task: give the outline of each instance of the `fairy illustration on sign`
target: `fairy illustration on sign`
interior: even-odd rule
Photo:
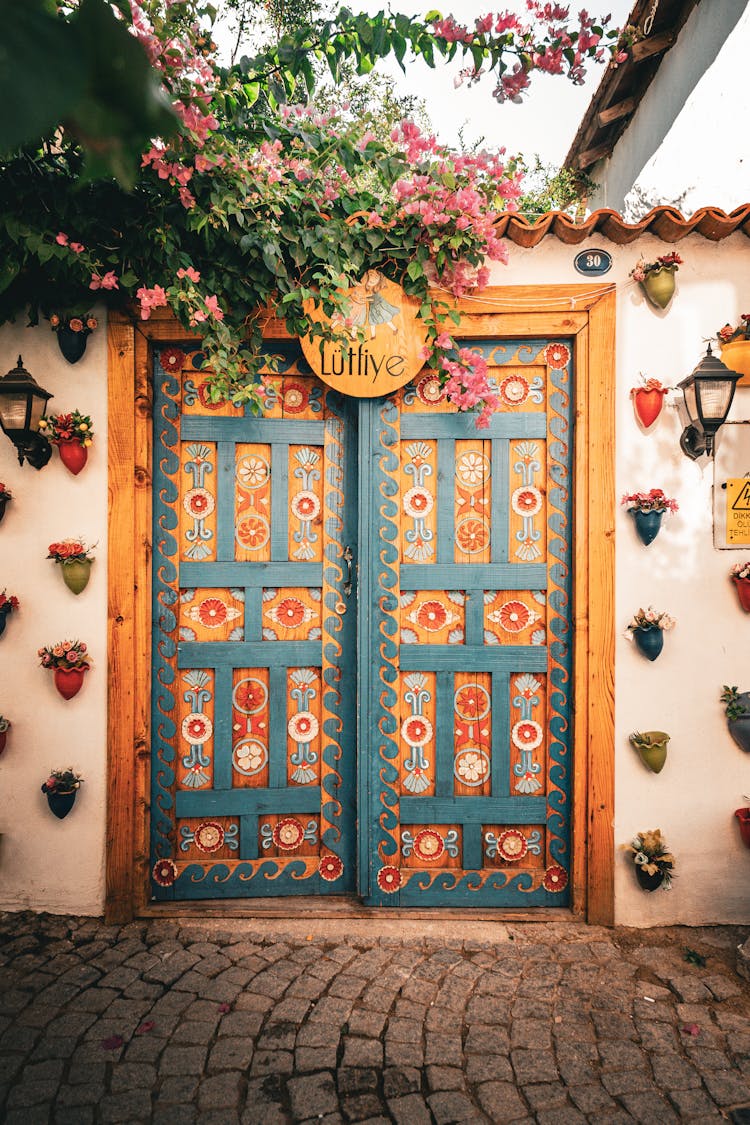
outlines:
[[[386,324],[395,335],[399,331],[393,320],[401,310],[389,302],[380,292],[386,282],[386,278],[378,270],[368,270],[364,275],[361,282],[350,290],[348,295],[349,307],[348,316],[337,312],[331,319],[332,325],[346,328],[352,339],[356,338],[358,328],[368,326],[370,339],[374,339],[377,325]]]

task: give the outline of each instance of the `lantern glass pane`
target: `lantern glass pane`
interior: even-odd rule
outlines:
[[[38,425],[45,412],[46,404],[46,400],[40,396],[34,395],[32,402],[30,428],[35,431],[38,429]]]
[[[698,404],[701,420],[706,421],[723,422],[729,409],[734,384],[732,380],[719,379],[705,380],[697,379],[695,385],[697,390]]]
[[[692,379],[688,384],[683,387],[686,408],[691,421],[699,421],[696,402],[696,394],[695,383]]]
[[[19,430],[27,428],[27,401],[29,396],[23,392],[0,395],[0,415],[3,427],[7,430]]]

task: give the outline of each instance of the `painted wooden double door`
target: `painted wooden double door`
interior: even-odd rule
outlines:
[[[438,381],[429,371],[390,399],[346,400],[311,377],[296,343],[273,341],[274,371],[264,381],[262,414],[209,401],[199,353],[164,346],[155,360],[151,886],[155,900],[349,894],[376,905],[510,907],[565,905],[568,901],[572,768],[570,736],[570,486],[572,356],[565,341],[481,341],[502,404],[485,431],[447,405]]]

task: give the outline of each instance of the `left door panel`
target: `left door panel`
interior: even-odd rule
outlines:
[[[154,900],[346,893],[355,887],[355,660],[355,619],[356,451],[344,401],[307,374],[296,345],[274,341],[275,371],[265,379],[263,412],[255,417],[246,408],[210,402],[197,353],[164,346],[154,361],[154,461],[151,818],[151,887]]]

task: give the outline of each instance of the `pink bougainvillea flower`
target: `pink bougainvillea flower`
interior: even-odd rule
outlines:
[[[92,279],[88,287],[93,290],[102,289],[111,290],[120,288],[114,271],[107,271],[103,276],[95,272],[92,275]]]
[[[139,1036],[147,1034],[152,1031],[155,1025],[155,1021],[151,1020],[146,1020],[137,1027],[134,1034]]]
[[[69,242],[68,235],[63,232],[59,232],[56,236],[55,240],[59,245],[63,246],[67,246]]]
[[[200,278],[200,272],[191,267],[182,268],[178,269],[177,274],[178,279],[182,279],[186,278],[195,283],[199,282]]]
[[[71,242],[69,245],[70,248],[74,253],[79,254],[83,252],[85,248],[84,245],[77,242]]]
[[[103,1039],[101,1044],[103,1049],[109,1051],[117,1050],[123,1046],[124,1040],[121,1035],[113,1035]]]

